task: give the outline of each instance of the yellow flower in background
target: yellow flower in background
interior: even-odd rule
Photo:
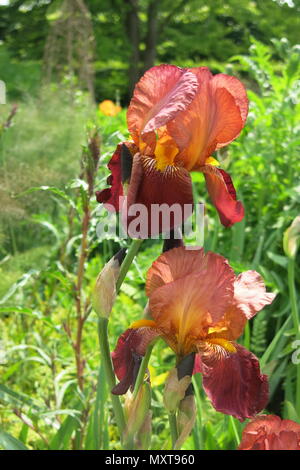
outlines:
[[[150,373],[151,379],[151,385],[154,387],[160,386],[160,385],[164,384],[167,378],[168,374],[168,372],[162,373],[158,375],[156,375],[156,371],[155,368],[150,365],[148,367]]]
[[[113,102],[114,101],[108,100],[103,100],[99,105],[99,109],[104,115],[109,116],[114,116],[118,114],[121,110],[122,109],[121,106],[118,105]]]

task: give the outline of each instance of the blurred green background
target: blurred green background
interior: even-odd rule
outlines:
[[[291,361],[296,333],[291,311],[299,308],[299,267],[295,258],[293,276],[282,246],[283,233],[300,212],[300,115],[299,104],[300,88],[299,1],[187,0],[104,0],[0,1],[0,77],[7,85],[7,102],[0,110],[0,447],[41,449],[116,448],[120,446],[99,363],[96,318],[90,310],[90,295],[96,276],[104,264],[125,242],[114,238],[99,242],[94,229],[99,220],[94,196],[89,197],[84,163],[91,139],[97,132],[100,137],[100,163],[94,189],[106,188],[107,163],[118,142],[127,138],[126,111],[134,84],[146,69],[158,63],[172,63],[181,66],[209,66],[214,73],[223,72],[239,77],[247,87],[250,105],[247,124],[240,137],[216,157],[230,173],[247,212],[245,219],[230,229],[224,229],[206,195],[202,175],[193,174],[196,195],[207,207],[205,247],[226,256],[237,273],[254,268],[262,274],[269,289],[278,292],[275,302],[249,323],[241,342],[260,358],[263,371],[270,374],[270,400],[267,411],[300,422],[299,407],[296,401],[297,368]],[[146,271],[161,251],[161,241],[145,241],[128,275],[110,322],[110,339],[112,348],[119,334],[142,314],[145,303],[144,282]],[[197,425],[184,448],[223,449],[236,448],[243,425],[235,420],[214,411],[200,388],[197,397],[198,410]],[[164,375],[174,361],[173,354],[162,344],[158,344],[151,360],[153,387],[153,448],[168,448],[167,418],[161,407]],[[79,262],[82,252],[82,226],[87,198],[90,214],[81,297],[88,314],[80,339],[84,386],[79,386],[74,345],[79,326],[75,304]],[[105,116],[97,106],[106,98],[122,104],[123,110],[115,116]]]

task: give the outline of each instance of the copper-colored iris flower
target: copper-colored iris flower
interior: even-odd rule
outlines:
[[[158,336],[164,339],[176,354],[178,361],[192,353],[196,353],[194,373],[201,372],[203,377],[203,387],[216,410],[236,417],[241,420],[252,417],[265,407],[268,396],[267,376],[261,374],[257,358],[242,346],[235,342],[242,333],[246,322],[266,305],[271,303],[275,295],[266,291],[263,280],[256,271],[248,271],[236,276],[225,258],[212,252],[205,253],[203,249],[189,250],[181,246],[162,254],[153,264],[147,275],[146,287],[151,315],[151,319],[146,319],[135,322],[119,339],[112,357],[116,374],[120,382],[113,391],[118,394],[126,392],[133,382],[140,358],[144,355],[148,344]]]
[[[279,417],[274,415],[262,415],[257,417],[249,423],[246,426],[243,432],[242,440],[238,450],[300,450],[300,425],[291,420],[283,420]]]
[[[199,171],[204,174],[208,191],[213,203],[218,211],[221,222],[228,227],[244,218],[244,210],[241,202],[236,200],[236,194],[230,176],[223,170],[216,166],[217,162],[211,156],[214,151],[227,145],[238,137],[245,124],[248,111],[248,99],[243,85],[237,78],[223,74],[212,75],[208,68],[204,67],[185,69],[172,65],[161,65],[149,69],[136,85],[127,115],[128,128],[133,141],[119,144],[109,164],[112,174],[108,182],[111,187],[97,193],[97,201],[111,204],[119,211],[119,197],[126,193],[128,197],[128,206],[135,203],[144,204],[150,210],[151,204],[168,204],[193,205],[193,198],[190,171]],[[122,144],[128,147],[133,157],[132,171],[129,185],[125,191],[121,175],[121,154]],[[159,226],[160,231],[170,228]]]

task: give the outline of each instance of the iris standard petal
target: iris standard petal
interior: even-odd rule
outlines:
[[[127,116],[128,129],[137,146],[139,145],[142,134],[150,133],[163,126],[177,115],[180,111],[184,111],[193,99],[198,88],[198,82],[194,75],[186,70],[173,65],[166,65],[162,65],[153,67],[147,71],[137,84],[134,90],[133,96],[128,109]]]
[[[215,326],[210,333],[209,337],[218,337],[230,340],[230,341],[238,339],[243,332],[246,322],[249,320],[267,305],[269,305],[274,299],[276,294],[267,292],[263,279],[256,271],[247,271],[240,274],[235,278],[234,285],[234,291],[233,302],[223,318]]]
[[[202,250],[198,254],[193,250],[195,261],[189,251],[184,248],[176,248],[160,256],[149,271],[147,279],[147,290],[149,297],[149,307],[153,318],[166,337],[176,337],[176,350],[178,354],[185,355],[195,350],[195,345],[198,339],[206,336],[209,327],[213,325],[222,318],[232,302],[234,274],[231,268],[225,259],[219,255],[209,252],[203,255]],[[182,271],[178,261],[186,255],[187,259],[182,264]],[[188,261],[190,261],[191,271],[188,270]],[[172,260],[176,260],[173,267]]]
[[[197,76],[199,87],[196,95],[192,102],[186,111],[179,113],[172,121],[167,124],[168,131],[176,143],[179,148],[184,165],[189,171],[196,170],[205,163],[205,161],[216,149],[222,147],[236,138],[244,126],[248,107],[248,102],[245,90],[242,84],[236,78],[232,81],[230,76],[222,74],[213,77],[205,67],[198,69],[188,69]]]
[[[250,270],[239,274],[236,279],[234,285],[234,301],[235,307],[243,313],[247,320],[251,319],[254,316],[267,305],[271,304],[277,294],[267,292],[263,279],[260,274],[253,270]]]

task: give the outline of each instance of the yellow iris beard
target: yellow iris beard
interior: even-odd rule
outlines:
[[[205,164],[215,166],[220,166],[220,163],[213,157],[211,156],[207,158],[205,162]]]
[[[171,137],[167,135],[165,135],[158,139],[156,143],[155,152],[154,152],[156,160],[156,168],[160,171],[164,171],[167,166],[174,164],[174,160],[179,151],[178,147],[176,145]]]
[[[232,353],[236,353],[237,351],[234,345],[229,341],[225,339],[221,338],[209,338],[207,341],[211,344],[219,345],[220,346],[228,352]]]
[[[129,327],[131,329],[135,329],[143,327],[156,327],[156,325],[155,321],[146,319],[141,319],[132,323]]]

